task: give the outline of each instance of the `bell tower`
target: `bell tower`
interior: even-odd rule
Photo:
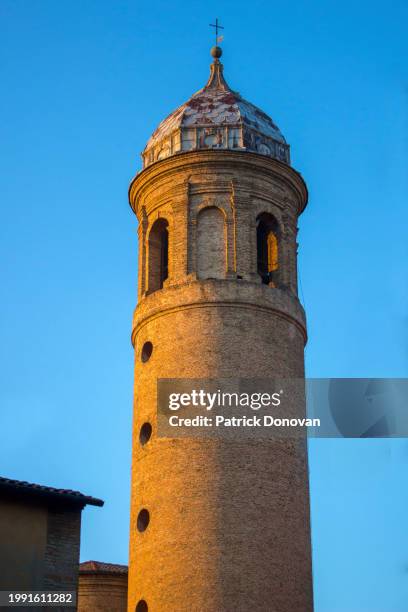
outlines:
[[[224,77],[220,47],[213,47],[209,82],[161,123],[148,142],[143,153],[143,168],[130,184],[129,200],[139,222],[139,274],[138,303],[133,317],[132,340],[135,351],[135,371],[128,612],[249,612],[313,612],[307,449],[303,439],[230,440],[198,438],[162,438],[157,435],[157,378],[304,378],[305,315],[297,296],[297,220],[307,204],[307,188],[301,176],[290,166],[289,147],[277,126],[265,113],[230,89]]]

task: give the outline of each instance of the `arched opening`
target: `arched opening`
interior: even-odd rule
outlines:
[[[150,515],[148,510],[144,508],[139,513],[137,517],[137,528],[139,532],[144,532],[147,528],[149,524],[150,520]]]
[[[258,273],[261,277],[263,283],[273,287],[278,286],[279,276],[279,227],[275,218],[268,213],[263,213],[257,217],[257,269]]]
[[[143,345],[141,352],[141,360],[144,364],[145,363],[149,360],[153,352],[153,345],[150,341],[146,341]]]
[[[156,220],[153,225],[149,234],[148,245],[148,259],[149,263],[148,270],[148,291],[150,293],[162,288],[164,282],[168,277],[168,251],[169,245],[168,222],[164,218]]]
[[[221,278],[225,278],[226,266],[225,224],[224,214],[218,207],[208,207],[199,212],[197,220],[197,277],[200,279]]]
[[[145,422],[140,429],[139,435],[139,439],[140,443],[142,446],[146,445],[149,441],[151,437],[152,433],[152,427],[150,423],[149,422]]]

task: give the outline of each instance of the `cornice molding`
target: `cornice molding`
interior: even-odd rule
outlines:
[[[237,171],[237,167],[246,168],[257,175],[269,176],[282,183],[296,195],[298,215],[302,213],[308,202],[308,191],[304,180],[300,173],[290,166],[275,159],[255,153],[225,150],[207,150],[205,151],[183,152],[152,164],[138,173],[130,183],[129,192],[129,203],[136,215],[138,215],[136,199],[142,197],[158,180],[169,179],[175,174],[182,171],[191,174],[200,170],[200,166],[210,168],[214,165],[214,171],[221,172],[231,170],[231,172]],[[183,189],[183,183],[179,184],[174,184],[174,194]]]

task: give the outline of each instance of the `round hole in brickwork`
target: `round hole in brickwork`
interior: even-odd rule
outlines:
[[[145,342],[142,348],[141,355],[141,359],[143,363],[147,362],[150,358],[152,354],[153,350],[153,346],[151,342],[147,341],[148,342]]]
[[[150,423],[149,422],[145,422],[142,426],[140,430],[139,439],[142,446],[146,444],[149,441],[152,434],[152,427]]]
[[[148,606],[145,600],[141,600],[137,603],[136,607],[135,612],[148,612]]]
[[[147,528],[149,524],[150,518],[150,517],[149,513],[147,509],[142,509],[139,513],[137,519],[137,528],[139,532],[144,532]]]

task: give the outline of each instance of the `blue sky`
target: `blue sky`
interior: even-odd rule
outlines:
[[[293,165],[305,176],[310,192],[310,203],[300,222],[299,259],[302,298],[307,310],[309,331],[306,359],[308,376],[408,376],[407,206],[407,108],[408,4],[402,1],[314,2],[187,2],[4,0],[0,3],[1,97],[0,199],[2,208],[0,255],[2,267],[0,425],[4,436],[0,452],[0,473],[10,477],[80,490],[106,499],[105,508],[84,511],[82,557],[114,562],[127,562],[129,469],[132,399],[131,315],[136,299],[137,261],[136,221],[127,203],[127,187],[140,164],[139,153],[159,121],[207,81],[212,37],[208,24],[218,16],[225,27],[224,70],[230,85],[273,117],[291,145]],[[403,612],[408,598],[408,537],[406,528],[408,440],[313,440],[310,455],[316,612]]]

